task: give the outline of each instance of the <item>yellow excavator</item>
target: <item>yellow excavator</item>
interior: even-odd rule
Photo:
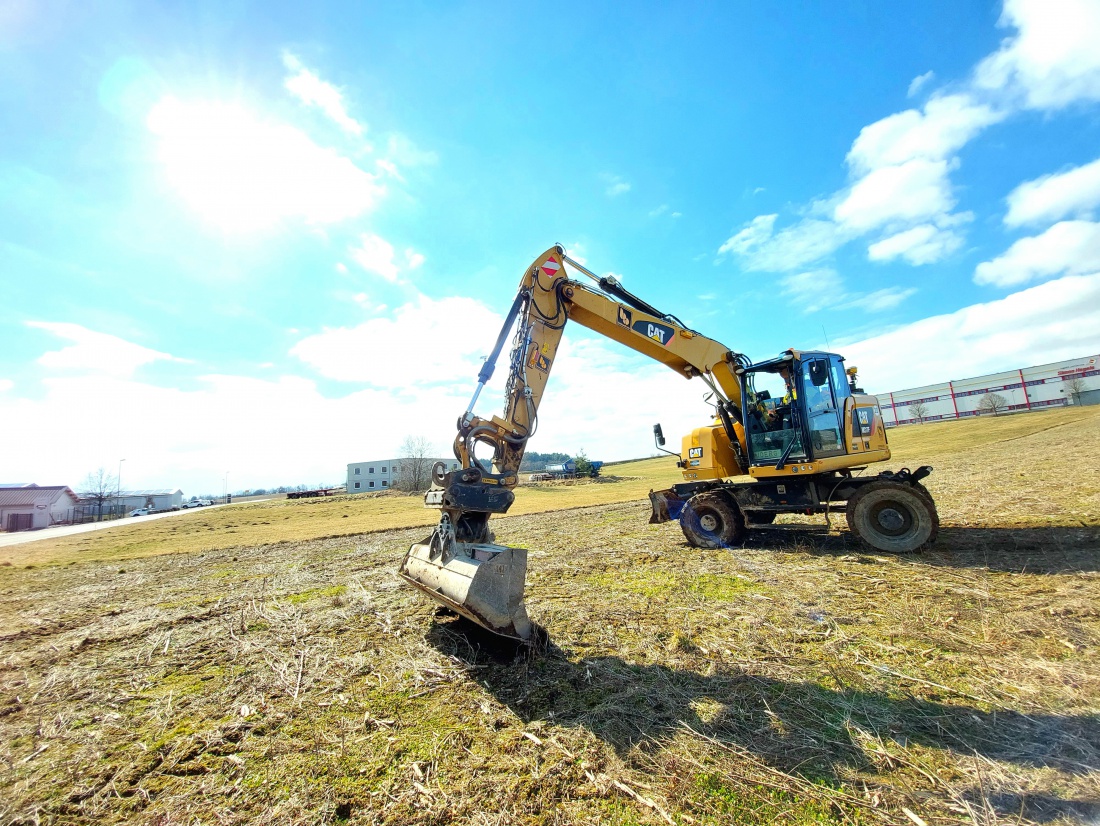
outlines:
[[[901,553],[920,551],[935,541],[938,529],[936,506],[921,481],[933,468],[861,475],[868,465],[891,458],[878,399],[856,387],[856,368],[845,369],[841,356],[826,352],[789,350],[757,364],[633,295],[611,276],[599,277],[554,246],[539,256],[527,270],[493,349],[482,367],[472,399],[459,420],[454,452],[461,466],[453,471],[437,462],[424,504],[441,511],[439,524],[406,554],[398,573],[430,597],[498,635],[529,641],[533,630],[524,602],[527,550],[496,545],[489,524],[490,515],[508,512],[525,447],[537,428],[539,408],[566,323],[571,320],[662,363],[688,379],[698,378],[707,386],[714,411],[710,423],[684,435],[678,461],[685,481],[666,490],[651,492],[652,524],[678,519],[690,545],[705,548],[736,547],[755,529],[782,529],[772,524],[779,513],[826,514],[844,507],[851,532],[870,550]],[[513,329],[503,415],[483,418],[473,410]],[[594,287],[569,279],[565,264],[595,282]],[[666,442],[659,424],[654,426],[655,443],[662,451]]]

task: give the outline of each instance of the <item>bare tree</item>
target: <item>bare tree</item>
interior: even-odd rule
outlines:
[[[995,416],[1007,409],[1007,403],[1005,398],[999,394],[990,392],[985,394],[980,400],[977,408],[980,413],[993,413]]]
[[[433,462],[433,445],[424,437],[407,436],[401,447],[397,476],[394,482],[394,486],[402,490],[413,492],[427,490],[431,483],[431,474]]]
[[[1080,397],[1082,393],[1089,389],[1083,378],[1079,377],[1074,377],[1064,381],[1065,388],[1072,398],[1073,404],[1078,405],[1081,403]]]
[[[928,408],[926,404],[922,402],[912,404],[908,406],[908,411],[911,417],[917,419],[921,424],[928,413]]]
[[[97,521],[102,521],[103,507],[106,502],[116,498],[118,483],[116,476],[110,474],[101,467],[96,471],[89,474],[77,492],[81,498],[96,505],[98,517]]]

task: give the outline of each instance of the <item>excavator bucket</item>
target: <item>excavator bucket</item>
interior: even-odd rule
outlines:
[[[399,572],[402,577],[434,600],[496,634],[527,642],[534,632],[523,599],[527,560],[527,549],[507,547],[488,543],[438,542],[435,533],[424,542],[414,545],[405,556]]]

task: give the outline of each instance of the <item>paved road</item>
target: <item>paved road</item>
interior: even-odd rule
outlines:
[[[206,511],[213,507],[223,507],[224,505],[210,506],[148,515],[141,517],[128,517],[111,521],[52,527],[39,530],[10,533],[0,533],[0,547],[9,546],[93,531],[108,529],[114,527],[139,524],[147,521],[165,518],[184,518],[192,514]]]

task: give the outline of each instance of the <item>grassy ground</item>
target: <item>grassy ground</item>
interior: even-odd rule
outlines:
[[[624,481],[521,490],[513,516],[493,521],[498,541],[530,547],[529,611],[549,635],[538,652],[516,650],[444,615],[393,574],[401,555],[434,518],[414,498],[388,497],[246,504],[183,518],[5,549],[14,564],[0,568],[0,821],[7,823],[229,822],[442,824],[1073,823],[1100,818],[1100,411],[1072,410],[893,430],[894,466],[928,464],[944,527],[936,549],[913,558],[867,555],[842,530],[815,537],[761,536],[741,550],[704,551],[687,547],[676,525],[648,526],[645,492],[676,480],[666,459],[612,468]]]

